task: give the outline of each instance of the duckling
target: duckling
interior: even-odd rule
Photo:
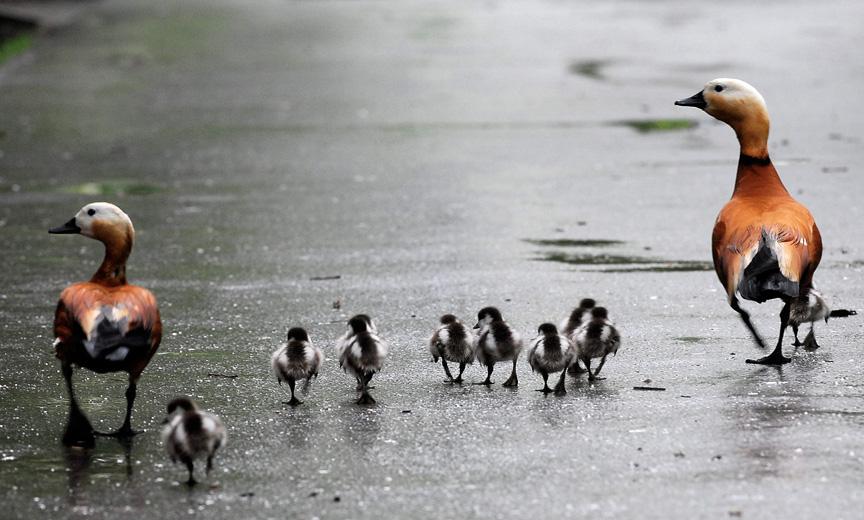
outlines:
[[[374,374],[382,369],[387,352],[387,346],[378,336],[370,318],[365,315],[356,315],[349,320],[348,324],[350,331],[344,343],[339,346],[340,352],[340,366],[348,373],[354,376],[358,381],[357,389],[361,394],[356,404],[372,404],[376,402],[368,392],[370,382]]]
[[[831,310],[820,292],[811,287],[806,298],[793,301],[790,311],[789,322],[792,328],[795,340],[793,346],[803,346],[807,349],[814,350],[820,347],[815,338],[814,327],[815,322],[822,319],[827,323],[830,318],[855,316],[858,311],[843,309]],[[810,330],[803,343],[798,340],[798,329],[800,325],[807,322],[811,324]]]
[[[575,355],[574,347],[568,338],[559,334],[555,325],[551,323],[543,323],[538,329],[539,336],[534,339],[529,347],[527,356],[529,364],[534,372],[539,372],[543,378],[544,388],[537,390],[546,394],[553,392],[548,386],[549,373],[561,371],[560,378],[554,390],[556,395],[562,395],[566,394],[565,385],[565,377],[567,370]]]
[[[322,351],[312,344],[305,329],[298,327],[294,327],[287,332],[287,343],[275,351],[271,357],[271,365],[280,387],[284,380],[288,383],[291,393],[291,399],[286,403],[295,406],[303,403],[295,397],[295,384],[297,380],[305,379],[308,384],[313,376],[317,379],[319,369],[324,359]]]
[[[621,342],[619,333],[613,324],[609,321],[607,308],[602,307],[595,307],[591,312],[591,319],[573,332],[571,339],[576,346],[577,355],[583,362],[589,375],[589,381],[595,381],[605,363],[608,354],[616,355]],[[595,372],[591,372],[590,362],[592,358],[602,358]]]
[[[429,340],[429,347],[433,362],[437,362],[440,357],[444,370],[449,382],[459,384],[463,382],[462,375],[467,364],[474,363],[473,334],[467,327],[452,314],[445,314],[440,319],[440,326]],[[454,380],[446,361],[459,362],[459,374]]]
[[[186,465],[189,475],[187,484],[191,486],[196,483],[193,475],[194,467],[194,460],[206,457],[206,472],[208,476],[213,466],[213,458],[217,450],[226,444],[227,436],[225,429],[220,419],[216,415],[199,410],[194,402],[187,397],[179,397],[172,400],[167,406],[168,416],[165,420],[162,435],[163,442],[172,462],[176,464],[178,460]]]
[[[131,219],[117,206],[102,201],[83,206],[75,216],[63,225],[49,229],[50,234],[79,234],[102,242],[105,246],[105,254],[101,265],[89,281],[72,284],[62,291],[56,308],[54,322],[54,353],[60,361],[70,400],[70,413],[63,439],[65,445],[94,446],[94,434],[122,437],[130,437],[137,433],[131,429],[131,416],[139,378],[157,350],[161,340],[162,328],[159,310],[154,296],[148,289],[128,284],[126,277],[126,262],[131,252],[135,234]],[[86,368],[97,373],[127,372],[129,384],[125,394],[127,404],[125,417],[120,429],[108,434],[95,432],[86,416],[79,407],[72,385],[73,365]]]
[[[596,300],[589,298],[585,298],[580,301],[578,306],[574,308],[567,320],[562,321],[560,326],[562,335],[568,338],[572,335],[573,331],[577,329],[589,315],[591,310],[596,306]],[[579,360],[577,359],[569,366],[568,373],[572,376],[576,376],[587,371],[579,365]]]
[[[518,380],[516,372],[517,360],[523,346],[521,338],[503,319],[499,310],[494,307],[485,307],[478,312],[478,322],[473,329],[480,329],[474,340],[475,354],[480,364],[487,367],[487,378],[481,383],[475,383],[488,386],[492,384],[491,377],[496,362],[512,360],[513,366],[511,376],[501,385],[507,387],[518,387]]]
[[[350,345],[355,334],[354,330],[351,328],[349,320],[349,325],[346,332],[336,340],[336,345],[337,357],[341,359],[346,348]],[[372,319],[367,314],[357,314],[351,319],[356,318],[365,322],[368,330],[373,334],[377,334],[377,328]]]

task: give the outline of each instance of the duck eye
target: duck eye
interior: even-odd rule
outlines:
[[[714,89],[716,93],[717,92],[721,92],[723,91],[725,87],[722,85],[715,85]]]
[[[89,216],[93,216],[96,212],[96,210],[91,208],[92,209],[88,209],[87,213]]]

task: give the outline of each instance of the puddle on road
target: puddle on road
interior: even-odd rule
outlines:
[[[570,73],[596,80],[603,81],[609,78],[603,73],[603,69],[611,64],[611,62],[607,60],[583,60],[581,61],[575,61],[570,64],[568,68]]]
[[[570,265],[583,266],[616,266],[598,270],[599,272],[614,273],[645,272],[675,272],[708,271],[713,270],[713,266],[710,262],[689,260],[671,260],[633,255],[586,251],[565,251],[560,248],[579,249],[590,249],[605,248],[624,245],[625,241],[610,239],[523,239],[525,242],[545,248],[559,248],[550,250],[538,251],[534,260],[562,263]]]

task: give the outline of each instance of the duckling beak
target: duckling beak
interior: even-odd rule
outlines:
[[[474,329],[480,329],[481,327],[480,322],[478,321],[473,328]]]
[[[707,108],[707,103],[705,99],[702,90],[696,94],[688,98],[676,101],[673,103],[677,106],[688,106],[703,109]]]
[[[61,226],[51,228],[47,231],[51,234],[77,234],[81,232],[81,228],[76,225],[76,220],[74,217]]]

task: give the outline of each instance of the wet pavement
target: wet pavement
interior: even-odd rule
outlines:
[[[403,2],[121,2],[93,3],[73,24],[38,38],[30,52],[0,66],[0,341],[6,354],[0,384],[0,496],[4,518],[154,516],[168,519],[203,513],[213,518],[440,518],[585,517],[644,518],[856,518],[864,501],[864,393],[861,318],[819,324],[821,350],[795,352],[793,362],[779,370],[744,365],[756,349],[725,300],[710,266],[709,237],[714,217],[731,192],[737,158],[734,134],[699,111],[672,106],[715,76],[737,76],[754,84],[767,99],[773,122],[770,151],[787,186],[817,217],[826,247],[815,281],[835,307],[860,308],[864,247],[861,168],[864,164],[860,62],[862,5],[840,2],[783,4],[652,2]],[[147,430],[129,445],[101,438],[92,452],[66,451],[59,444],[68,402],[51,345],[52,310],[62,286],[89,277],[101,257],[101,245],[84,238],[46,234],[90,200],[113,200],[133,218],[138,234],[128,270],[130,281],[153,289],[161,303],[165,334],[161,349],[142,377],[132,424]],[[481,306],[494,305],[527,337],[544,321],[558,322],[586,295],[606,305],[623,334],[623,347],[595,384],[569,378],[564,398],[539,394],[540,380],[520,359],[518,389],[446,386],[440,365],[430,364],[425,344],[439,315],[450,311],[470,322]],[[179,484],[185,470],[169,464],[157,434],[167,401],[184,393],[223,418],[230,438],[210,479],[191,491]],[[356,312],[372,314],[392,351],[373,392],[377,407],[354,406],[353,384],[334,360],[333,341]],[[290,409],[269,371],[269,357],[290,325],[305,325],[328,358],[301,407]],[[124,377],[77,372],[81,403],[99,429],[115,428],[122,421]],[[774,338],[779,305],[750,306],[764,336]],[[468,381],[483,380],[477,364],[466,371]],[[633,386],[658,386],[666,391],[635,391]],[[492,380],[507,378],[502,364]]]

